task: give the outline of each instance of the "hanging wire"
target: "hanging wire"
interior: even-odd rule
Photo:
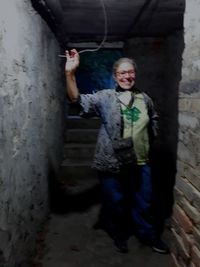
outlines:
[[[106,10],[104,2],[104,0],[99,0],[101,3],[103,12],[104,20],[104,36],[101,42],[97,48],[91,49],[84,49],[78,52],[79,54],[87,52],[95,52],[99,50],[100,50],[100,49],[103,45],[105,42],[107,38],[107,17]],[[60,57],[66,57],[66,55],[57,55]]]

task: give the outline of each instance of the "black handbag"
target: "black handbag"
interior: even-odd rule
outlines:
[[[136,164],[137,162],[137,158],[135,153],[133,141],[131,137],[127,137],[129,138],[123,138],[119,140],[113,141],[112,142],[113,148],[116,156],[120,163],[124,165],[129,164]]]

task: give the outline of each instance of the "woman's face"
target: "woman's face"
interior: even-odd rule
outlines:
[[[127,90],[131,89],[134,86],[136,77],[136,72],[134,67],[131,63],[127,62],[123,62],[125,63],[121,63],[116,70],[115,75],[114,73],[114,78],[117,83],[122,89]]]

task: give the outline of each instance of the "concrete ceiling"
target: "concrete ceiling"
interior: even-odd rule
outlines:
[[[185,0],[104,0],[104,4],[106,9],[107,19],[107,28],[108,32],[107,41],[123,41],[128,38],[137,36],[144,36],[157,37],[168,35],[173,32],[183,28],[183,17],[185,6]],[[102,5],[102,0],[32,0],[33,5],[48,23],[59,39],[65,45],[69,42],[99,42],[102,40],[104,33],[104,19]]]

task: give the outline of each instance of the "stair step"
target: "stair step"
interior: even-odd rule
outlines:
[[[82,159],[78,159],[76,160],[67,158],[65,159],[64,159],[61,165],[62,167],[71,166],[85,166],[90,167],[92,163],[92,160]]]
[[[101,120],[99,118],[95,117],[88,119],[83,118],[79,116],[68,116],[66,120],[66,128],[69,129],[99,129],[101,124]]]
[[[61,168],[60,175],[60,179],[64,181],[69,181],[69,180],[74,182],[87,177],[87,179],[91,178],[95,178],[96,176],[96,172],[88,166],[80,165],[78,166],[66,166]],[[84,181],[87,182],[87,181],[88,180]]]
[[[91,161],[83,160],[79,161],[75,161],[68,159],[63,161],[60,171],[60,177],[59,179],[62,186],[62,189],[66,192],[67,196],[73,196],[83,194],[87,194],[85,193],[96,188],[99,186],[99,180],[98,180],[96,171],[92,170],[91,167]]]
[[[94,155],[95,148],[95,144],[89,144],[71,143],[66,143],[64,147],[64,158],[75,159],[88,159],[92,160],[92,159]]]
[[[76,161],[68,159],[65,159],[62,164],[61,167],[60,172],[60,176],[61,180],[71,181],[75,182],[74,181],[82,180],[87,182],[88,179],[91,179],[96,178],[96,171],[91,168],[92,161],[86,160],[76,160]]]
[[[98,186],[99,185],[99,181],[97,179],[93,178],[93,179],[85,181],[81,180],[73,182],[68,181],[64,181],[62,187],[68,195],[76,195],[84,193],[93,188]]]
[[[66,130],[65,141],[68,143],[96,143],[97,138],[99,129],[68,129]]]

